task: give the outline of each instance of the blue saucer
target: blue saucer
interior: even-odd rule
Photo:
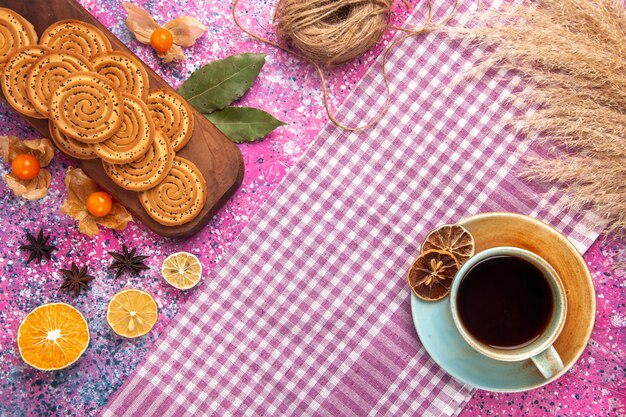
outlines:
[[[450,310],[449,297],[436,302],[430,302],[424,301],[411,294],[411,307],[414,324],[421,342],[434,361],[453,377],[462,382],[484,390],[506,392],[524,391],[545,384],[546,380],[530,360],[518,362],[500,362],[479,354],[465,341],[455,327]]]
[[[549,379],[545,379],[530,360],[515,362],[501,362],[484,356],[475,351],[462,337],[453,323],[448,297],[434,302],[423,301],[411,293],[412,318],[419,338],[426,350],[437,364],[453,377],[462,382],[481,389],[499,392],[518,392],[537,388],[553,381],[569,370],[580,357],[590,337],[595,317],[595,293],[591,277],[584,261],[573,245],[560,233],[544,223],[526,216],[510,213],[485,213],[458,222],[474,236],[476,253],[489,248],[499,246],[513,246],[529,250],[539,255],[550,263],[557,272],[566,290],[568,309],[564,328],[554,345],[565,366],[563,370]]]

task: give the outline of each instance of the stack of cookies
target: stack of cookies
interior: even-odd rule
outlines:
[[[49,129],[52,140],[61,151],[77,159],[100,159],[107,175],[120,187],[136,192],[142,206],[155,221],[168,226],[181,225],[194,219],[203,208],[207,195],[206,183],[199,169],[191,162],[175,154],[190,141],[193,130],[193,116],[185,101],[173,91],[162,89],[150,89],[148,76],[142,64],[133,56],[121,51],[113,51],[110,42],[102,32],[94,26],[77,20],[60,21],[47,28],[39,40],[32,24],[12,10],[0,8],[0,53],[1,86],[8,103],[17,111],[25,116],[49,120]]]

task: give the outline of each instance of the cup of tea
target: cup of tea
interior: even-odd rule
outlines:
[[[546,380],[563,369],[563,364],[553,345],[564,327],[567,308],[565,290],[555,270],[541,257],[527,250],[513,247],[495,247],[478,253],[468,260],[457,273],[452,286],[450,304],[455,325],[468,344],[481,354],[499,361],[518,361],[531,359]]]

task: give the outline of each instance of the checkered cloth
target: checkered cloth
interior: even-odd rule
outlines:
[[[519,86],[509,77],[493,74],[445,88],[463,65],[476,60],[471,46],[436,34],[408,40],[393,52],[388,66],[395,98],[386,116],[373,130],[352,134],[328,124],[248,226],[221,265],[206,278],[153,351],[111,399],[103,415],[172,416],[196,415],[297,416],[455,416],[473,391],[446,374],[428,356],[415,333],[410,312],[410,291],[404,276],[428,230],[480,212],[497,211],[519,212],[541,218],[565,233],[582,252],[597,238],[593,219],[561,210],[561,194],[518,179],[521,156],[530,152],[515,134],[504,128],[503,120],[519,112],[514,106],[499,103]],[[374,64],[341,109],[344,120],[356,123],[374,115],[384,102],[385,90],[379,66]]]

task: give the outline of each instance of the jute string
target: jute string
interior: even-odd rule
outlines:
[[[334,125],[349,131],[358,131],[366,129],[378,123],[388,111],[391,99],[391,93],[386,66],[390,52],[399,44],[411,37],[423,34],[427,34],[444,27],[453,16],[458,6],[458,0],[455,0],[449,13],[438,22],[432,22],[432,6],[430,0],[424,24],[411,28],[397,27],[390,24],[392,0],[280,0],[273,17],[277,22],[276,32],[279,38],[292,43],[295,48],[293,49],[274,41],[255,34],[240,23],[236,13],[239,0],[234,0],[232,10],[233,19],[237,27],[252,38],[273,46],[313,64],[321,81],[324,106],[329,119]],[[405,33],[385,48],[381,65],[386,91],[386,99],[384,105],[370,121],[354,126],[347,126],[337,120],[330,109],[327,84],[322,67],[331,68],[353,60],[369,50],[378,42],[387,28]],[[410,5],[407,0],[401,0],[408,9]]]

